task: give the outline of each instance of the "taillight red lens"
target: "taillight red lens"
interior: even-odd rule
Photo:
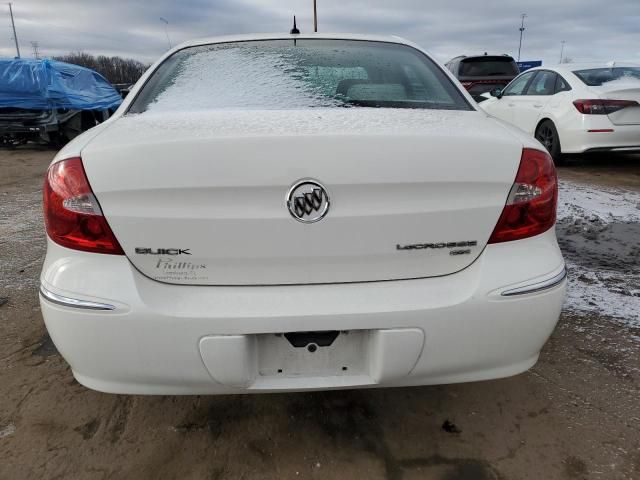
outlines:
[[[573,103],[577,110],[582,114],[603,115],[607,115],[628,107],[640,106],[640,105],[637,101],[623,100],[597,99],[582,99],[580,100],[575,100]]]
[[[70,158],[52,164],[47,173],[44,184],[44,215],[47,234],[53,241],[67,248],[97,253],[123,255],[124,253],[108,224],[92,191],[85,173],[81,158]]]
[[[557,179],[555,167],[553,161],[548,153],[532,149],[524,149],[521,159],[520,166],[506,204],[488,243],[498,243],[528,238],[542,233],[555,226],[557,203]]]
[[[461,82],[464,88],[468,90],[474,85],[474,82],[470,81],[464,81],[462,82]]]

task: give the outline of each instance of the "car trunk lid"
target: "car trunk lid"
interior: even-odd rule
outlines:
[[[278,111],[214,111],[198,113],[147,113],[120,118],[83,150],[82,156],[89,181],[111,227],[131,262],[145,275],[166,283],[209,285],[272,285],[376,281],[428,277],[454,273],[470,265],[483,250],[502,210],[518,167],[523,145],[479,112],[356,108]],[[286,204],[287,193],[297,181],[313,177],[325,188],[331,202],[326,217],[311,225],[294,220]]]
[[[638,104],[626,107],[609,114],[608,117],[614,125],[640,125],[640,80],[634,79],[626,79],[623,78],[604,83],[600,86],[591,87],[602,99],[615,100],[622,100],[635,102]]]

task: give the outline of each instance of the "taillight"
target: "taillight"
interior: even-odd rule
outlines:
[[[496,226],[490,238],[489,243],[499,243],[527,238],[543,233],[554,226],[556,219],[557,197],[557,179],[555,167],[553,161],[548,153],[537,150],[524,148],[518,172],[505,206]]]
[[[577,110],[582,114],[603,115],[607,115],[628,107],[640,106],[639,102],[627,100],[592,99],[583,99],[581,100],[575,100],[573,103]]]
[[[469,81],[464,81],[462,82],[461,82],[464,88],[468,90],[475,84],[475,82]]]
[[[67,248],[91,252],[108,254],[123,255],[124,253],[102,213],[100,206],[91,189],[83,167],[81,158],[70,158],[55,163],[51,165],[46,175],[44,186],[44,215],[47,234],[53,241]]]

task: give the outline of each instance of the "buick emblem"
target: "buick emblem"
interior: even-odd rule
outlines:
[[[329,196],[326,190],[319,182],[309,179],[297,181],[290,189],[287,196],[287,206],[291,215],[298,221],[304,223],[313,223],[322,219],[328,212],[330,205],[330,201]]]

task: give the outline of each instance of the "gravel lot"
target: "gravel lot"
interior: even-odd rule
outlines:
[[[49,339],[41,318],[36,291],[45,244],[39,203],[43,174],[55,151],[22,149],[0,152],[0,479],[40,478],[231,479],[333,478],[478,480],[493,479],[640,479],[640,158],[590,158],[560,168],[561,187],[558,235],[572,273],[569,297],[559,325],[535,367],[523,375],[496,381],[435,387],[227,397],[116,396],[93,392],[79,385]]]

